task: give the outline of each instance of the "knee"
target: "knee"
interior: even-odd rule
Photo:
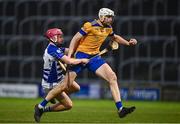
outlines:
[[[70,110],[73,106],[73,105],[72,101],[69,101],[65,106],[67,110]]]
[[[78,84],[75,88],[75,92],[81,91],[80,90],[80,86]]]
[[[110,84],[118,82],[117,81],[117,77],[115,73],[113,72],[112,71],[109,75],[109,82]]]
[[[65,90],[66,93],[69,94],[80,91],[80,87],[77,83],[73,83],[70,87]]]

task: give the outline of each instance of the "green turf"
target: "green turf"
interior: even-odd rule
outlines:
[[[126,122],[133,123],[175,123],[179,122],[180,124],[180,103],[176,102],[155,102],[129,101],[125,101],[122,103],[126,106],[135,105],[137,108],[135,112],[129,115],[125,118],[121,119],[117,116],[116,109],[113,101],[111,100],[73,100],[74,104],[74,107],[69,111],[64,112],[48,113],[44,114],[41,122],[48,123],[46,122],[53,123],[122,123]],[[33,112],[34,104],[35,104],[41,101],[41,99],[26,99],[4,98],[0,98],[0,123],[33,123],[34,121],[33,116]]]

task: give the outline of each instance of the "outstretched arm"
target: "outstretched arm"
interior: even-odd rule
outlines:
[[[65,48],[64,54],[67,55],[68,55],[69,49],[70,48]]]
[[[78,32],[77,32],[72,39],[70,43],[68,55],[68,57],[71,57],[74,52],[76,49],[78,45],[80,40],[83,36],[84,35],[82,35]]]
[[[119,44],[128,45],[126,46],[136,45],[137,44],[137,40],[135,39],[131,39],[128,41],[121,37],[121,36],[114,34],[114,36],[112,36],[112,40],[113,40],[119,43]]]
[[[79,63],[87,64],[89,61],[89,59],[77,59],[71,58],[65,55],[60,59],[64,62],[64,63],[72,65],[81,64]]]

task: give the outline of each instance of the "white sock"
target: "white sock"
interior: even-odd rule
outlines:
[[[121,107],[120,106],[119,111],[121,111],[123,107]]]
[[[38,104],[38,108],[43,109],[44,107],[40,104]]]

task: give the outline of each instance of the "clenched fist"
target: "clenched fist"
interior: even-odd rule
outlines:
[[[137,40],[135,39],[131,39],[130,38],[129,43],[130,46],[135,45],[137,44]]]

